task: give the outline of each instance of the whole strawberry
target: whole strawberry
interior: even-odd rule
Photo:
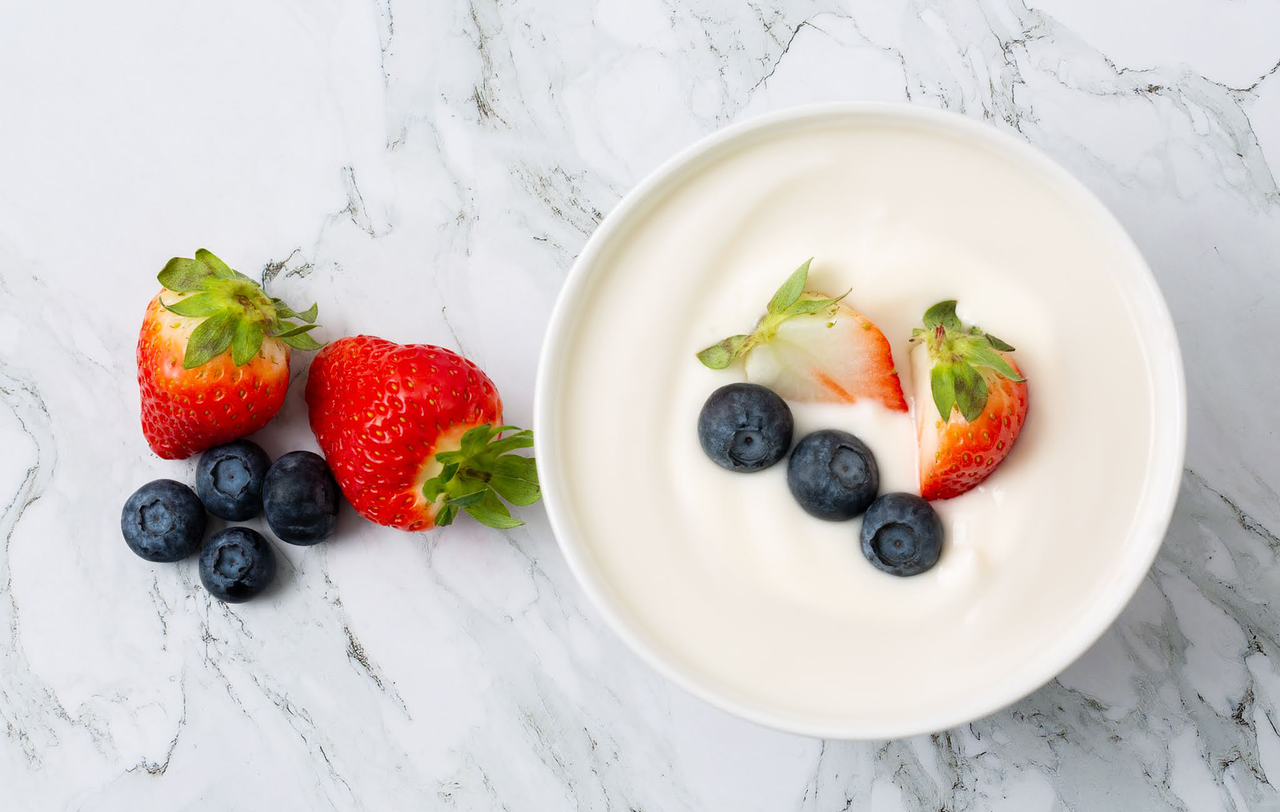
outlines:
[[[533,447],[532,433],[502,425],[502,404],[494,384],[476,365],[452,351],[431,345],[401,345],[376,337],[360,335],[337,340],[318,353],[311,366],[306,391],[312,430],[347,500],[364,517],[380,525],[415,531],[451,524],[460,508],[490,527],[508,528],[520,525],[501,500],[524,506],[540,499],[535,460],[508,452]]]
[[[920,344],[913,352],[917,397],[917,421],[921,494],[927,500],[947,499],[965,493],[986,479],[1008,455],[1024,424],[1028,408],[1028,386],[1010,354],[1015,348],[976,327],[964,327],[955,313],[956,302],[950,300],[937,303],[924,314],[924,327],[913,331],[913,341]]]
[[[164,459],[181,459],[257,431],[270,421],[283,404],[288,387],[290,346],[307,351],[321,348],[306,332],[315,328],[316,305],[299,314],[280,300],[268,297],[258,284],[228,266],[206,249],[197,250],[194,258],[172,258],[157,277],[164,288],[149,302],[138,339],[137,359],[143,433],[153,451]]]

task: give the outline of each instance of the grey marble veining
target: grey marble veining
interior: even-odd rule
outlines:
[[[1257,0],[1086,0],[845,3],[609,0],[597,3],[412,0],[54,3],[20,0],[0,9],[0,791],[5,810],[237,809],[984,810],[1280,810],[1280,610],[1280,510],[1273,313],[1280,304],[1280,194],[1273,169],[1280,155],[1280,7]],[[192,563],[150,566],[130,556],[118,537],[118,505],[135,486],[159,475],[190,478],[192,465],[155,460],[138,434],[133,346],[162,261],[205,244],[288,299],[319,302],[326,336],[363,331],[459,347],[498,382],[513,422],[529,424],[536,351],[567,267],[603,216],[644,173],[702,134],[752,115],[807,101],[905,99],[986,120],[1039,146],[1080,177],[1116,211],[1153,266],[1179,329],[1188,374],[1190,435],[1182,495],[1164,548],[1140,591],[1111,632],[1057,680],[1001,713],[935,736],[881,743],[820,742],[767,731],[725,716],[663,682],[609,634],[574,584],[539,511],[509,534],[461,523],[446,534],[404,535],[342,515],[341,541],[311,549],[280,546],[281,580],[264,601],[228,608],[202,591]],[[312,445],[298,386],[262,440],[272,454]]]

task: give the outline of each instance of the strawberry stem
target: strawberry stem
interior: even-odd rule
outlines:
[[[697,358],[706,366],[712,369],[724,369],[759,345],[767,343],[774,338],[781,324],[796,316],[817,314],[829,309],[833,315],[840,301],[850,293],[851,289],[838,297],[828,298],[818,295],[804,295],[812,257],[791,274],[770,300],[766,312],[758,321],[751,334],[731,336],[697,353]]]

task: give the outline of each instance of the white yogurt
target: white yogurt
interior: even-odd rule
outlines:
[[[574,492],[573,521],[620,607],[649,642],[689,665],[724,695],[818,719],[889,720],[901,715],[904,702],[936,712],[1035,655],[1066,627],[1118,566],[1150,455],[1150,399],[1142,348],[1109,274],[1124,251],[1113,228],[1081,217],[1072,193],[1027,177],[982,142],[927,135],[904,126],[820,125],[782,139],[763,137],[678,182],[604,253],[577,316],[558,409],[556,453]],[[928,305],[956,297],[961,317],[1010,342],[1030,386],[1030,416],[1013,452],[985,484],[958,499],[935,503],[948,533],[941,562],[928,573],[904,580],[877,571],[863,558],[857,540],[860,522],[830,523],[810,517],[793,501],[785,482],[785,462],[757,474],[728,473],[705,458],[695,435],[699,407],[716,387],[743,378],[741,370],[712,371],[697,363],[694,352],[730,334],[749,331],[781,280],[812,255],[810,288],[835,293],[853,287],[847,303],[874,321],[889,337],[909,402],[929,393],[913,391],[907,340]],[[874,405],[792,404],[798,434],[829,427],[851,431],[872,447],[881,470],[881,491],[918,491],[913,418]]]

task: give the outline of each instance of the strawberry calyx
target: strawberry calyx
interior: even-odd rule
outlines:
[[[207,249],[198,249],[194,258],[171,258],[158,275],[158,280],[170,292],[191,294],[167,303],[162,295],[160,302],[165,309],[177,315],[201,320],[190,335],[183,360],[184,370],[199,367],[230,349],[235,366],[246,365],[257,355],[266,337],[274,337],[296,349],[314,351],[323,346],[306,333],[316,328],[317,304],[302,312],[294,311],[281,299],[269,297],[260,285],[247,276],[231,268]]]
[[[532,505],[541,498],[535,458],[510,453],[533,446],[533,432],[512,426],[496,426],[483,424],[467,431],[462,437],[459,449],[437,453],[434,459],[443,466],[439,474],[423,483],[423,496],[431,503],[444,499],[434,519],[435,526],[451,525],[460,508],[488,527],[509,529],[525,523],[512,517],[503,500],[518,506]],[[505,437],[500,436],[507,431],[516,432]]]
[[[776,336],[779,326],[794,316],[821,314],[826,310],[833,317],[840,302],[851,291],[834,298],[813,294],[806,294],[805,288],[812,257],[791,274],[770,300],[765,314],[760,319],[751,333],[731,336],[697,353],[697,358],[707,367],[718,370],[724,369],[759,345],[768,343]]]
[[[956,300],[945,300],[927,309],[923,317],[924,328],[913,329],[911,341],[923,343],[927,349],[932,365],[930,376],[931,393],[940,415],[949,423],[954,409],[958,409],[967,422],[975,421],[985,410],[988,399],[988,377],[1002,377],[1018,383],[1025,380],[1001,354],[1014,351],[1014,347],[975,326],[965,327],[956,314]]]

